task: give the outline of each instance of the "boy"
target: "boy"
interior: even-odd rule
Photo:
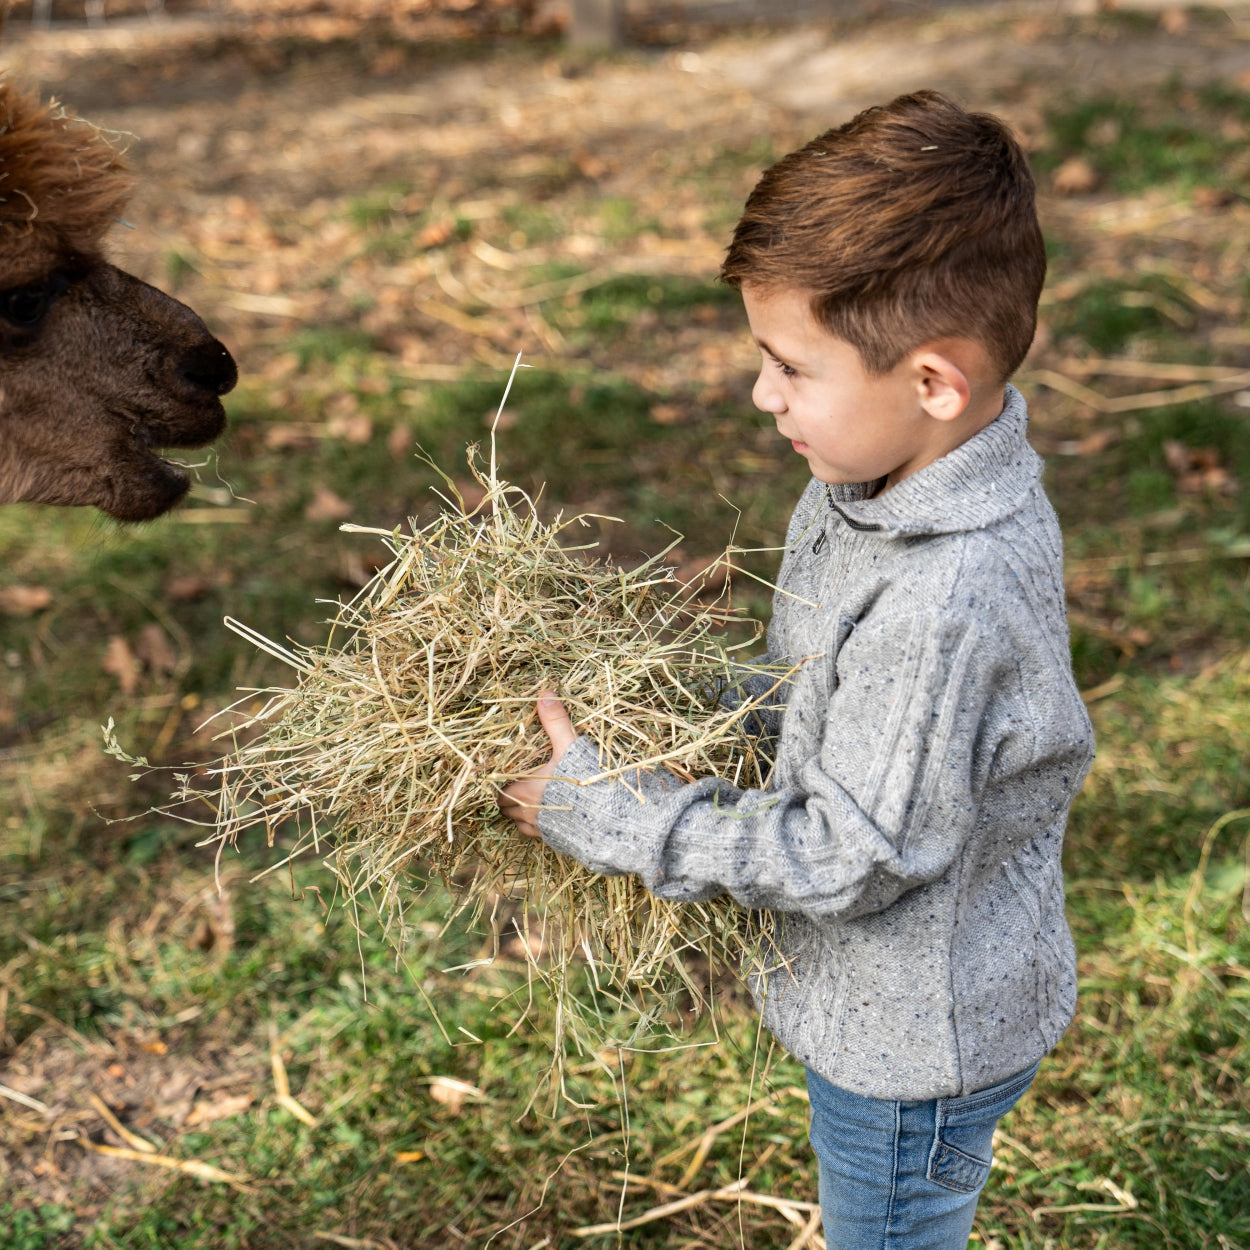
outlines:
[[[1075,1009],[1075,956],[1065,918],[1060,856],[1066,815],[1092,760],[1092,731],[1070,669],[1058,525],[1040,484],[1041,462],[1025,441],[1025,400],[1006,381],[1029,349],[1046,265],[1031,176],[1021,149],[995,117],[967,113],[938,93],[921,92],[865,112],[772,166],[750,196],[721,271],[739,289],[764,362],[752,395],[814,473],[789,526],[768,640],[772,660],[803,664],[768,714],[777,757],[768,792],[740,791],[716,778],[683,785],[664,772],[641,774],[640,787],[599,780],[600,748],[576,734],[554,696],[538,703],[554,752],[547,767],[504,790],[500,807],[522,830],[602,873],[636,872],[661,897],[694,900],[729,892],[745,906],[779,912],[785,966],[760,991],[762,1018],[807,1071],[825,1233],[830,1247],[966,1247],[998,1119],[1017,1101]]]

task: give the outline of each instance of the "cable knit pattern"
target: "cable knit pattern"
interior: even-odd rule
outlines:
[[[628,784],[596,778],[608,763],[584,736],[568,748],[546,793],[539,826],[548,844],[602,873],[635,872],[656,895],[681,901],[730,894],[745,906],[779,912],[782,966],[754,984],[766,1023],[790,1053],[834,1084],[877,1099],[924,1099],[972,1093],[1028,1066],[1054,1046],[1075,1010],[1075,956],[1065,917],[1060,860],[1067,811],[1093,759],[1092,729],[1071,674],[1058,524],[1041,486],[1041,462],[1025,440],[1027,414],[1022,396],[1009,386],[1004,412],[977,436],[876,499],[863,488],[810,482],[791,519],[768,638],[769,656],[788,663],[806,660],[763,717],[777,726],[776,764],[766,791],[739,790],[714,777],[683,785],[665,771],[631,774]]]

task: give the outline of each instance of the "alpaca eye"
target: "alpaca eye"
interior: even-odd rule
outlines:
[[[47,287],[42,282],[14,289],[0,293],[0,314],[5,320],[18,327],[29,328],[43,318],[49,304]]]
[[[29,329],[41,321],[57,298],[69,284],[63,275],[56,273],[40,281],[0,292],[0,318],[21,329]]]

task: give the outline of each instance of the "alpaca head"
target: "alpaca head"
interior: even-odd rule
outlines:
[[[220,398],[237,382],[236,363],[191,309],[105,261],[104,236],[119,215],[131,185],[120,154],[96,128],[53,107],[45,107],[0,78],[0,504],[19,501],[94,506],[125,522],[151,519],[172,507],[189,489],[186,471],[160,457],[158,449],[202,446],[220,435],[226,421]]]

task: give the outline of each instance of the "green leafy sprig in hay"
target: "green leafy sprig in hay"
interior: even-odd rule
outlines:
[[[367,897],[391,940],[403,944],[405,903],[432,877],[450,885],[455,913],[482,914],[514,899],[532,974],[545,983],[555,1002],[557,1065],[571,1046],[584,1053],[637,1041],[683,991],[702,1002],[706,985],[688,970],[692,951],[719,968],[749,960],[762,940],[761,920],[727,899],[676,906],[650,896],[635,875],[603,877],[519,834],[497,809],[498,788],[543,764],[551,750],[536,715],[536,696],[553,688],[566,704],[575,727],[605,747],[618,785],[638,766],[667,768],[683,779],[716,773],[744,786],[762,786],[766,767],[746,726],[755,703],[720,697],[756,669],[736,661],[721,635],[733,617],[725,603],[706,605],[673,578],[661,555],[633,569],[592,556],[593,544],[571,542],[588,518],[544,522],[527,493],[497,477],[493,448],[489,470],[469,459],[485,496],[475,508],[468,508],[448,477],[445,511],[413,532],[352,529],[381,537],[393,557],[354,600],[340,607],[326,645],[291,650],[231,624],[299,673],[293,687],[268,690],[264,709],[237,727],[236,750],[209,770],[216,781],[211,839],[224,849],[255,828],[285,851],[281,864],[312,852],[331,870],[356,908]],[[207,797],[188,777],[179,799]],[[765,684],[779,686],[785,675],[773,672]]]

